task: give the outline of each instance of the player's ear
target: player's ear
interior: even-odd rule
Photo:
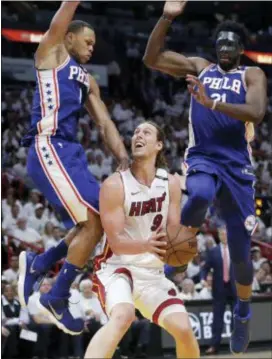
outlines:
[[[163,145],[162,141],[158,141],[157,146],[158,151],[161,151],[163,149]]]
[[[66,39],[69,44],[71,44],[72,43],[74,34],[72,32],[68,32],[66,35]]]

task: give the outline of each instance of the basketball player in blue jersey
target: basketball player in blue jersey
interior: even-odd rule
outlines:
[[[251,236],[257,225],[255,217],[254,204],[254,183],[255,179],[250,159],[249,142],[254,134],[254,126],[261,122],[264,116],[266,108],[266,78],[261,68],[240,66],[240,60],[244,47],[246,31],[242,25],[228,21],[221,23],[215,32],[217,60],[217,65],[202,58],[194,57],[186,57],[178,53],[163,49],[166,35],[173,19],[183,12],[186,2],[178,1],[167,1],[162,15],[152,32],[149,39],[144,57],[144,63],[152,69],[161,71],[177,78],[186,76],[191,97],[189,120],[189,147],[185,156],[186,178],[186,184],[189,195],[188,200],[183,209],[181,219],[183,225],[199,228],[203,221],[207,210],[215,197],[218,199],[222,216],[227,226],[229,250],[233,265],[238,297],[238,301],[234,311],[234,328],[230,341],[230,348],[233,353],[241,353],[246,351],[249,341],[249,332],[251,287],[253,278],[253,272],[250,254]]]
[[[62,216],[66,228],[71,229],[66,238],[55,247],[38,256],[30,252],[22,252],[20,256],[20,274],[18,288],[21,305],[26,306],[34,286],[51,267],[55,262],[67,256],[66,260],[51,291],[41,296],[38,304],[50,317],[57,326],[67,333],[76,335],[82,332],[84,325],[82,320],[73,318],[68,307],[68,302],[70,285],[86,263],[103,234],[99,214],[99,186],[94,177],[88,172],[86,156],[82,147],[76,140],[77,136],[77,124],[80,112],[84,106],[97,124],[104,141],[120,163],[120,169],[126,169],[128,165],[128,156],[122,141],[101,99],[98,86],[94,78],[88,74],[82,65],[88,62],[92,55],[95,44],[95,32],[89,24],[81,21],[72,21],[76,9],[80,1],[63,2],[51,23],[50,27],[41,41],[35,55],[35,62],[37,82],[34,98],[31,125],[31,129],[23,140],[23,145],[30,146],[27,163],[28,173],[38,188]]]

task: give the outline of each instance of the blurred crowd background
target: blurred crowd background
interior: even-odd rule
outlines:
[[[2,265],[2,338],[4,342],[2,353],[7,358],[31,357],[46,358],[81,357],[90,338],[107,319],[92,291],[92,258],[71,289],[70,306],[76,315],[85,319],[85,329],[83,335],[73,338],[60,332],[48,319],[39,313],[35,303],[39,292],[33,294],[27,309],[20,308],[17,296],[18,256],[22,248],[41,252],[57,244],[66,233],[59,216],[35,187],[28,175],[26,165],[27,149],[20,147],[20,141],[29,127],[33,93],[35,84],[32,80],[18,79],[15,70],[2,66],[1,108],[2,142],[2,222],[1,229]],[[77,13],[77,18],[88,21],[94,26],[97,36],[97,42],[92,63],[102,66],[107,82],[100,87],[110,114],[122,136],[128,150],[131,136],[135,127],[144,120],[151,119],[163,127],[167,136],[166,153],[170,172],[181,173],[181,164],[188,141],[188,119],[189,97],[184,79],[178,80],[149,70],[141,63],[148,36],[162,11],[163,3],[121,2],[82,2]],[[271,3],[261,2],[191,2],[183,17],[175,21],[167,39],[167,46],[188,55],[201,56],[215,62],[215,54],[212,41],[212,33],[217,24],[227,18],[242,22],[250,29],[250,40],[247,50],[270,53],[270,64],[258,64],[266,73],[268,80],[268,104],[265,119],[256,129],[256,135],[252,144],[253,162],[256,175],[256,213],[259,225],[253,236],[252,257],[255,272],[253,290],[256,296],[271,295],[272,291],[272,219],[272,30],[270,16],[272,12]],[[48,28],[49,22],[60,3],[56,2],[2,2],[2,55],[7,59],[18,59],[19,63],[32,58],[38,43],[22,40],[15,40],[3,34],[3,29],[43,32]],[[221,241],[218,229],[222,224],[216,210],[216,204],[210,210],[198,236],[199,254],[189,265],[185,273],[178,269],[166,273],[177,285],[186,301],[212,299],[212,271],[204,276],[206,254]],[[90,170],[100,183],[116,169],[116,161],[104,146],[91,118],[83,111],[79,119],[78,140],[85,148]],[[133,327],[119,347],[122,355],[132,352],[137,356],[143,356],[148,343],[150,324],[137,313]],[[49,291],[60,267],[61,261],[51,271],[39,291],[44,292]],[[35,338],[24,337],[24,328],[37,334]],[[257,63],[244,55],[243,63],[251,66]],[[185,193],[182,201],[186,201]]]

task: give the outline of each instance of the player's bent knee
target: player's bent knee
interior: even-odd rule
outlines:
[[[213,199],[212,195],[210,195],[209,191],[198,191],[194,193],[193,193],[191,197],[192,202],[196,205],[202,207],[200,208],[207,207],[208,207]]]
[[[133,305],[128,303],[121,303],[117,305],[113,308],[113,309],[110,316],[110,320],[114,321],[115,327],[117,331],[125,333],[128,330],[132,323],[135,319],[135,309]]]
[[[166,330],[177,340],[188,341],[192,339],[192,330],[189,318],[187,313],[174,313],[169,315],[164,319],[164,320],[163,324]]]
[[[238,262],[240,263],[234,262],[233,264],[235,279],[240,285],[248,286],[252,284],[254,274],[253,267],[251,260],[244,262]]]

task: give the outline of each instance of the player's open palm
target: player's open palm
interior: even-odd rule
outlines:
[[[189,74],[186,76],[186,80],[188,84],[187,89],[188,87],[188,90],[191,94],[196,100],[197,101],[206,107],[212,108],[213,102],[212,100],[206,93],[205,87],[201,81],[196,76],[190,75]]]
[[[174,18],[179,15],[183,12],[187,1],[173,1],[169,0],[167,1],[166,1],[163,12],[165,16],[169,17],[170,18]]]
[[[161,259],[163,259],[166,253],[167,242],[166,239],[166,233],[160,230],[162,229],[160,227],[158,230],[151,235],[147,242],[147,252],[154,254],[160,258]]]

